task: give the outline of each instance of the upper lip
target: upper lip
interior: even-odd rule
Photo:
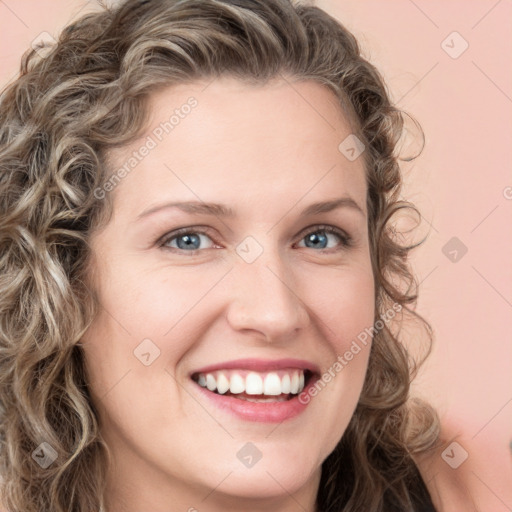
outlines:
[[[311,362],[304,360],[292,358],[285,358],[276,360],[249,358],[245,359],[239,359],[217,363],[200,368],[192,372],[191,375],[202,373],[206,373],[226,369],[245,369],[260,372],[265,372],[279,370],[289,368],[295,368],[307,370],[317,374],[319,373],[318,366]]]

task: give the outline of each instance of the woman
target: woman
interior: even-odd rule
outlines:
[[[419,367],[401,343],[400,322],[411,315],[421,322],[430,340],[430,326],[410,308],[416,301],[414,278],[407,264],[408,247],[392,226],[399,209],[415,207],[400,200],[401,177],[396,150],[404,118],[390,103],[378,71],[361,57],[355,38],[323,10],[282,0],[166,0],[158,2],[129,0],[114,8],[86,16],[66,28],[49,53],[31,52],[24,60],[20,78],[3,92],[0,111],[1,143],[2,327],[0,364],[2,495],[6,510],[42,511],[229,510],[384,511],[435,510],[414,460],[436,447],[439,430],[437,415],[427,404],[408,400],[410,383]]]

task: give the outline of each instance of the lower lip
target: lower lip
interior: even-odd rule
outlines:
[[[244,420],[248,421],[270,423],[279,423],[297,416],[305,410],[309,403],[301,403],[298,398],[298,394],[291,399],[279,402],[253,402],[236,398],[232,396],[221,395],[210,391],[195,383],[194,384],[214,405],[223,410],[227,411]],[[301,393],[305,393],[313,383],[310,381]]]

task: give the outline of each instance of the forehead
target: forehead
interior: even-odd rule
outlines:
[[[252,201],[262,203],[297,201],[307,193],[310,202],[345,192],[358,197],[360,204],[367,193],[363,157],[349,161],[339,149],[340,144],[355,131],[351,119],[345,114],[333,92],[315,81],[294,82],[287,80],[276,80],[263,85],[247,84],[231,78],[220,78],[210,82],[200,81],[163,88],[151,95],[148,102],[150,121],[142,136],[129,146],[112,151],[109,158],[113,172],[123,166],[129,171],[114,193],[125,198],[123,207],[132,212],[165,195],[174,199],[216,201],[221,195],[226,202],[241,202],[248,206]]]

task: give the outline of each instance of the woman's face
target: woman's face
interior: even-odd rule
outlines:
[[[343,435],[359,399],[371,345],[353,341],[374,322],[374,289],[368,241],[366,201],[367,192],[363,159],[348,148],[352,130],[333,93],[316,83],[279,81],[263,86],[252,86],[224,77],[218,80],[171,87],[154,94],[150,100],[151,126],[138,141],[109,155],[116,177],[96,195],[114,194],[114,215],[106,226],[92,235],[90,242],[94,257],[94,285],[102,307],[83,342],[93,398],[100,411],[102,432],[115,457],[116,473],[110,477],[111,500],[126,510],[176,510],[217,510],[237,502],[250,510],[250,499],[292,505],[309,509],[315,501],[322,463]],[[305,389],[298,399],[303,377]]]

